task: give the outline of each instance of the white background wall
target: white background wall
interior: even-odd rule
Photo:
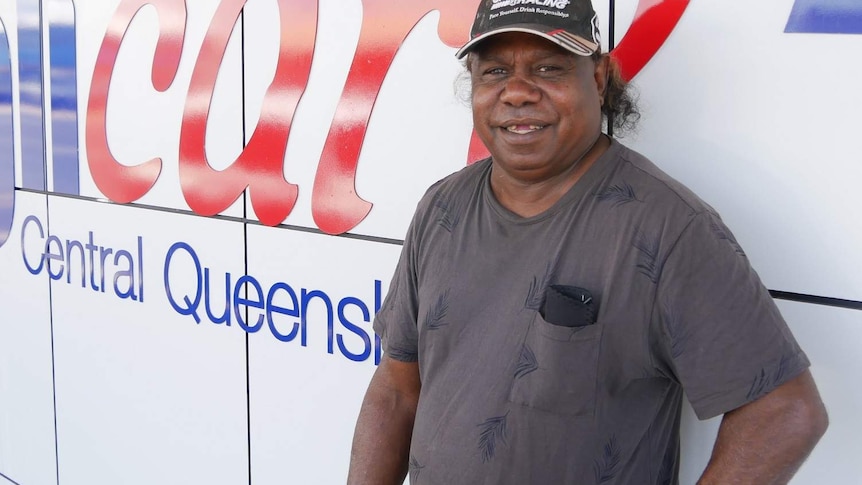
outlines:
[[[338,336],[348,351],[359,354],[366,344],[333,316],[333,353],[328,353],[327,307],[319,297],[307,305],[307,343],[277,341],[265,320],[260,330],[248,335],[233,318],[230,326],[210,322],[201,303],[201,324],[171,308],[165,281],[166,254],[174,243],[187,243],[210,273],[212,313],[224,312],[226,274],[233,286],[241,275],[253,276],[266,292],[276,284],[325,293],[335,305],[352,296],[373,313],[377,280],[384,295],[414,206],[428,185],[465,164],[471,126],[469,110],[452,91],[460,66],[436,32],[441,16],[434,11],[421,20],[399,50],[377,99],[359,162],[356,192],[374,204],[369,216],[346,236],[332,237],[316,231],[310,200],[318,161],[356,49],[364,12],[360,0],[320,0],[315,55],[309,85],[297,110],[287,148],[284,176],[300,187],[297,205],[281,227],[260,226],[247,200],[240,199],[215,219],[192,214],[179,187],[178,149],[182,114],[195,61],[218,2],[187,2],[186,41],[175,82],[164,94],[154,91],[149,79],[157,34],[156,10],[146,6],[133,21],[120,51],[108,101],[108,139],[116,158],[129,164],[161,155],[164,169],[153,189],[132,207],[106,203],[90,175],[84,136],[88,93],[99,47],[118,0],[99,2],[76,1],[81,198],[18,190],[12,236],[0,249],[0,484],[36,485],[191,483],[343,483],[353,426],[375,357],[353,363],[338,348]],[[770,289],[862,301],[862,229],[853,212],[862,205],[859,121],[851,107],[862,106],[862,63],[852,62],[862,50],[862,35],[784,34],[793,0],[707,2],[694,0],[661,50],[636,78],[644,114],[640,129],[624,140],[688,185],[721,212]],[[862,449],[857,433],[862,396],[853,384],[862,366],[857,347],[862,341],[862,312],[780,300],[780,308],[809,357],[833,425],[793,483],[862,483],[853,466]],[[278,6],[276,0],[251,0],[232,35],[216,84],[206,141],[208,160],[217,169],[229,167],[257,125],[263,95],[275,70],[278,41]],[[96,244],[137,255],[137,238],[141,237],[144,303],[115,296],[110,276],[106,293],[73,283],[28,273],[21,256],[38,257],[40,241],[30,227],[22,247],[22,223],[31,214],[62,240],[86,241],[92,231]],[[693,483],[708,458],[717,420],[699,423],[687,409],[683,429],[682,483]],[[195,267],[181,250],[166,273],[174,300],[195,293]],[[0,15],[10,39],[13,73],[17,72],[15,27],[26,1],[0,3]],[[616,45],[635,15],[636,0],[615,0]],[[371,336],[371,325],[358,305],[346,306],[344,318]],[[278,332],[287,333],[298,318],[276,316]],[[609,25],[609,4],[597,5],[602,25]],[[464,15],[472,18],[474,2],[465,0]],[[250,321],[263,313],[251,309]]]

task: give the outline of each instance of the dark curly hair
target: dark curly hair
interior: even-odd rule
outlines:
[[[629,83],[623,79],[619,65],[615,58],[606,53],[596,52],[590,57],[598,64],[605,56],[609,58],[607,85],[604,95],[604,101],[602,105],[602,113],[607,122],[609,134],[616,132],[621,135],[633,131],[640,119],[640,112],[637,105],[637,95]]]
[[[608,79],[601,110],[603,117],[607,124],[607,131],[609,135],[623,136],[634,131],[641,116],[637,103],[637,93],[629,83],[623,79],[618,62],[607,53],[596,52],[590,58],[597,63],[608,56]],[[464,71],[459,75],[455,82],[455,88],[456,96],[466,105],[470,106],[470,69],[475,56],[470,52],[463,60]]]

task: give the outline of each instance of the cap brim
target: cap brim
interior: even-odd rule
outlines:
[[[548,29],[542,26],[531,24],[517,24],[498,28],[482,34],[472,39],[461,47],[456,53],[456,58],[461,59],[479,43],[491,36],[508,32],[521,32],[536,35],[546,39],[577,55],[584,56],[590,56],[599,49],[599,45],[582,37],[558,29],[549,31]],[[550,32],[554,32],[553,36]]]

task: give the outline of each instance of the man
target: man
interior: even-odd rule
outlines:
[[[417,207],[388,295],[374,323],[384,341],[385,355],[370,384],[356,425],[349,484],[398,484],[409,471],[411,484],[678,484],[680,413],[683,389],[701,419],[724,414],[712,457],[699,484],[786,484],[825,430],[827,418],[804,356],[739,246],[711,208],[643,157],[602,134],[602,113],[617,113],[627,99],[607,55],[600,55],[596,16],[588,0],[554,1],[521,7],[520,1],[486,0],[480,5],[470,40],[460,51],[471,77],[474,125],[493,157],[463,169],[432,186]]]

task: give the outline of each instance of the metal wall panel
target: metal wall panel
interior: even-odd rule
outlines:
[[[284,483],[285,478],[297,483],[339,483],[346,479],[353,429],[365,388],[381,355],[380,344],[371,327],[371,321],[388,289],[391,272],[401,251],[398,245],[250,225],[248,235],[248,274],[260,282],[261,294],[248,289],[252,299],[266,302],[266,307],[249,312],[249,326],[258,321],[259,329],[249,335],[250,438],[253,482],[257,485]],[[287,314],[272,311],[273,306],[287,310]]]
[[[471,119],[454,47],[466,37],[476,1],[299,0],[158,1],[133,11],[122,1],[21,0],[0,4],[0,116],[12,116],[12,127],[0,142],[15,145],[14,186],[0,186],[0,226],[11,224],[0,258],[0,482],[38,485],[61,484],[339,482],[346,474],[353,424],[378,351],[369,320],[384,296],[415,204],[430,184],[465,165],[472,154]],[[856,123],[845,107],[861,104],[862,64],[851,62],[862,49],[862,10],[851,0],[770,0],[761,3],[610,0],[596,2],[607,48],[622,43],[644,11],[680,19],[655,17],[641,27],[655,37],[663,24],[669,35],[635,76],[644,114],[640,129],[623,140],[690,187],[721,212],[770,289],[824,297],[829,304],[862,302],[862,229],[851,213],[862,201],[856,186],[862,176]],[[834,424],[793,483],[846,482],[859,451],[855,413],[862,400],[849,382],[862,368],[855,349],[862,340],[859,311],[780,301],[783,312],[809,357]],[[701,423],[686,408],[683,423],[682,483],[693,483],[708,459],[719,419]],[[162,159],[152,186],[127,199],[137,207],[103,203],[106,195],[132,193],[133,167],[156,156]],[[52,261],[31,275],[22,261],[21,224],[30,215],[26,255],[37,262],[47,242]],[[104,48],[106,33],[117,37],[115,65]],[[89,138],[97,136],[102,113],[107,150]],[[120,163],[106,173],[107,154]],[[842,22],[823,23],[838,10]]]
[[[50,230],[58,239],[52,246],[53,252],[64,256],[53,261],[52,302],[55,356],[58,448],[60,484],[169,484],[202,483],[232,485],[248,480],[245,350],[244,335],[226,324],[196,324],[195,315],[225,315],[226,273],[243,274],[243,225],[226,221],[57,197],[50,197]]]
[[[862,105],[858,81],[862,76],[862,63],[852,61],[862,49],[862,37],[855,35],[830,35],[784,32],[794,1],[773,0],[762,2],[691,2],[668,40],[633,81],[641,94],[643,117],[639,130],[631,137],[622,139],[696,192],[720,212],[770,289],[862,301],[862,226],[855,222],[852,209],[862,205],[862,193],[855,189],[862,176],[862,159],[857,140],[858,122],[841,107]],[[627,19],[636,0],[616,0]]]
[[[49,281],[45,274],[33,275],[44,267],[41,256],[45,249],[40,233],[47,234],[46,196],[18,192],[16,196],[16,216],[12,226],[11,237],[0,251],[0,342],[0,473],[22,484],[31,485],[56,484],[55,434],[54,417],[53,347]]]

